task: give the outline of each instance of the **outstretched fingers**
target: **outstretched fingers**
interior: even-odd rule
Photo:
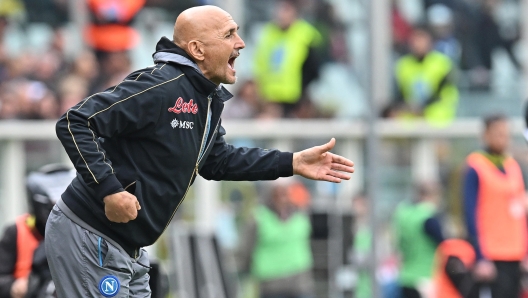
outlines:
[[[354,167],[336,163],[332,163],[331,168],[332,170],[344,172],[350,173],[354,173]]]
[[[330,182],[339,183],[341,182],[341,179],[328,174],[327,174],[323,176],[321,180]]]
[[[326,174],[344,180],[350,180],[351,178],[351,176],[345,173],[339,171],[331,170]]]
[[[354,165],[354,163],[350,160],[341,156],[334,154],[332,154],[332,162],[335,163],[344,165],[349,167],[353,167]]]
[[[335,169],[329,169],[322,175],[321,180],[332,182],[339,183],[343,180],[350,180],[351,178],[351,176],[347,174],[342,172]]]

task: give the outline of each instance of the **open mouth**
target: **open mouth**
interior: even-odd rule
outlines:
[[[228,66],[231,70],[235,71],[234,65],[235,67],[235,61],[236,59],[239,55],[239,53],[235,53],[237,54],[232,54],[228,61]]]

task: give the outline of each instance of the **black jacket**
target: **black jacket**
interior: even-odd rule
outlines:
[[[207,180],[270,180],[293,174],[292,162],[293,154],[274,150],[235,148],[224,141],[225,132],[220,117],[225,103],[232,95],[206,78],[186,53],[167,38],[162,38],[158,43],[154,57],[155,65],[132,73],[118,85],[89,97],[72,108],[58,121],[56,128],[57,135],[79,173],[63,195],[63,201],[79,218],[116,241],[131,255],[140,247],[153,244],[166,228],[198,173]],[[136,219],[125,224],[110,222],[104,214],[104,196],[127,189],[137,197],[142,208]],[[210,128],[207,140],[203,139],[210,109]]]
[[[6,227],[3,234],[2,238],[0,240],[0,298],[12,298],[10,293],[12,285],[15,280],[14,275],[17,258],[17,226],[13,224]]]

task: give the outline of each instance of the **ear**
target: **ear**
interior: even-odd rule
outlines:
[[[187,45],[189,53],[193,59],[194,59],[198,61],[203,61],[205,58],[205,50],[202,42],[195,40],[191,40]]]

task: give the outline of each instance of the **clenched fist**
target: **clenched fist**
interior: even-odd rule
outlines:
[[[136,197],[128,192],[125,191],[109,195],[104,198],[105,208],[105,212],[106,216],[110,221],[118,223],[126,223],[136,218],[141,207]]]

